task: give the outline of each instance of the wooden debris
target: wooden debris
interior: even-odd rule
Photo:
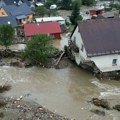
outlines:
[[[61,59],[65,53],[65,51],[63,51],[56,63],[55,65],[56,67],[59,63]]]

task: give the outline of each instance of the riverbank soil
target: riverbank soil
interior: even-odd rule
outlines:
[[[21,97],[16,99],[10,98],[0,98],[0,100],[2,100],[7,103],[5,106],[0,108],[0,119],[3,120],[70,120],[66,118],[56,114],[56,113],[50,111],[36,103],[32,101],[28,101],[22,100],[22,96],[19,96]]]

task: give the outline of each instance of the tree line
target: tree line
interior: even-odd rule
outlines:
[[[70,19],[72,24],[77,24],[75,23],[79,20],[82,20],[82,17],[80,15],[80,9],[81,5],[84,5],[91,6],[95,4],[95,0],[47,0],[47,2],[43,3],[46,5],[37,7],[36,6],[35,11],[34,9],[36,15],[39,16],[44,17],[46,15],[50,16],[48,17],[52,16],[56,16],[58,14],[56,9],[49,9],[50,7],[50,5],[55,4],[56,4],[58,9],[68,10],[72,10],[72,15],[71,13]]]
[[[71,10],[72,9],[74,5],[73,5],[75,0],[46,0],[48,1],[44,3],[47,5],[45,6],[50,7],[50,5],[54,4],[58,5],[60,9]],[[90,6],[95,4],[97,2],[94,0],[78,0],[80,4],[81,3],[83,5],[85,5]]]

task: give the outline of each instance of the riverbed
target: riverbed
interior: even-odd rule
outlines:
[[[10,84],[13,88],[9,91],[4,93],[3,95],[7,97],[19,98],[17,97],[22,96],[23,96],[23,98],[34,101],[45,107],[50,110],[68,118],[73,118],[77,120],[120,120],[120,115],[118,111],[112,110],[108,111],[103,109],[106,113],[106,115],[104,116],[97,115],[89,111],[94,108],[95,108],[93,105],[88,102],[89,101],[94,97],[104,98],[110,101],[111,105],[118,104],[120,104],[120,81],[109,80],[105,80],[99,81],[95,78],[93,74],[76,66],[72,65],[74,66],[68,68],[62,69],[49,69],[37,67],[26,68],[22,68],[12,67],[6,66],[0,67],[0,83],[2,84],[7,83],[5,84]]]

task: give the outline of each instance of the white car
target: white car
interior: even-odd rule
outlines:
[[[58,5],[54,4],[50,6],[50,9],[56,9],[58,7],[56,6]]]
[[[39,6],[44,6],[44,4],[40,2],[38,2],[34,5]]]

